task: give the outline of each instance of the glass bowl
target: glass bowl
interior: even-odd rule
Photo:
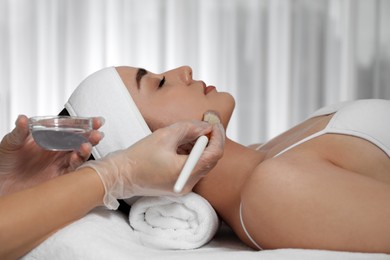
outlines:
[[[78,150],[82,143],[88,142],[88,138],[93,128],[93,118],[64,116],[40,116],[29,118],[29,127],[33,138],[38,145],[47,150],[60,151]]]

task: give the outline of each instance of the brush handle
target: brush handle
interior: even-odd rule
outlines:
[[[201,155],[205,149],[209,141],[207,137],[203,135],[198,138],[188,157],[182,170],[174,186],[174,192],[179,193],[181,192],[187,181],[198,161]]]

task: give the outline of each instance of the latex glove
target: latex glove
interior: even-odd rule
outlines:
[[[214,167],[223,154],[225,135],[224,127],[220,124],[212,125],[202,121],[187,121],[174,124],[168,127],[159,129],[150,135],[136,143],[127,149],[114,152],[99,160],[86,162],[79,168],[86,167],[91,167],[97,172],[101,179],[105,188],[104,204],[110,209],[117,209],[119,205],[117,199],[123,199],[130,198],[134,196],[145,196],[178,195],[173,192],[173,187],[185,162],[189,154],[182,154],[185,149],[182,148],[194,143],[199,136],[209,134],[210,140],[208,145],[202,155],[183,190],[183,194],[191,191],[194,185]]]
[[[3,138],[0,144],[0,195],[2,195],[29,187],[74,170],[85,161],[89,158],[92,149],[92,145],[96,145],[103,138],[103,134],[97,131],[103,123],[103,118],[94,118],[93,123],[93,130],[89,138],[90,143],[86,143],[81,146],[78,151],[72,151],[62,152],[45,150],[37,145],[31,136],[28,125],[28,118],[24,115],[20,115],[15,122],[16,127],[8,134]]]

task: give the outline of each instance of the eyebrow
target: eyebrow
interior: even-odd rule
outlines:
[[[137,72],[136,77],[137,88],[140,89],[140,82],[143,76],[147,74],[148,73],[145,69],[141,68],[139,68]]]

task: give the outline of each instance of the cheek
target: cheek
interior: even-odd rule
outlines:
[[[203,115],[203,111],[205,110],[200,108],[199,104],[193,104],[186,102],[182,100],[176,100],[176,101],[160,103],[154,103],[153,106],[149,106],[141,112],[145,119],[151,130],[154,131],[160,128],[170,125],[179,121],[186,120],[191,120],[196,119],[201,120]]]
[[[161,128],[183,120],[202,120],[204,112],[208,110],[216,110],[220,115],[223,124],[226,128],[230,120],[235,104],[233,97],[227,93],[219,93],[211,98],[195,98],[196,94],[185,98],[179,98],[176,96],[154,98],[136,102],[151,131],[154,131]]]

